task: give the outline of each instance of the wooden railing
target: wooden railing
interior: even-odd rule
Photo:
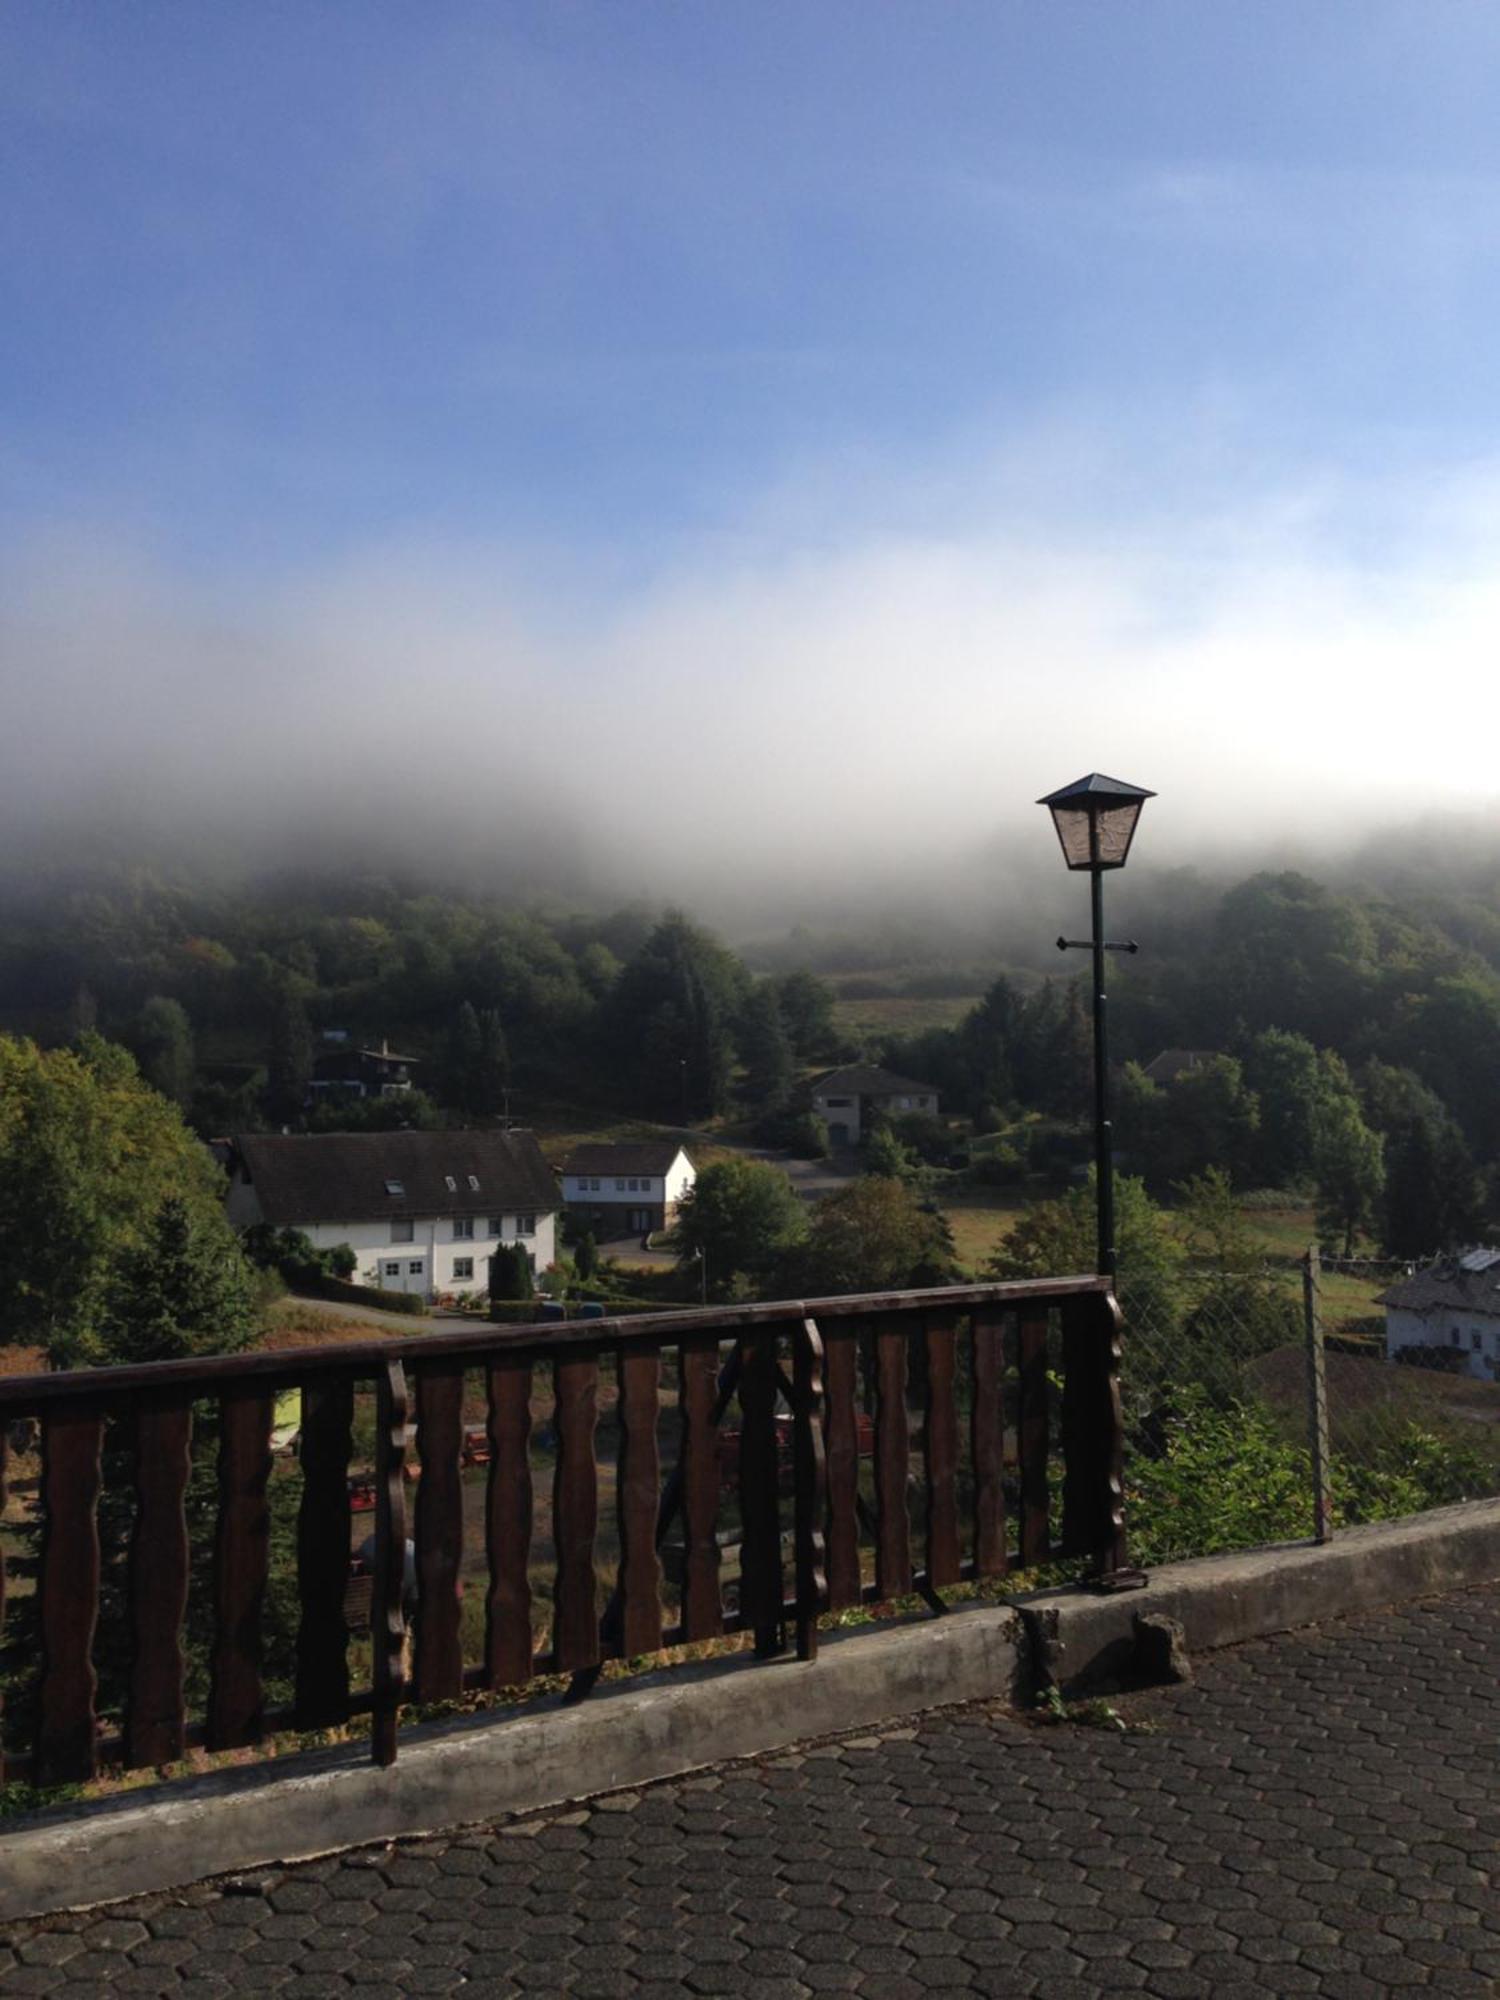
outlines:
[[[253,1743],[274,1730],[339,1727],[368,1714],[375,1760],[395,1758],[398,1712],[561,1674],[585,1688],[605,1660],[750,1631],[759,1650],[815,1657],[821,1614],[919,1592],[937,1609],[943,1588],[1070,1556],[1103,1573],[1125,1564],[1117,1308],[1103,1278],[1067,1278],[533,1326],[422,1333],[366,1343],[0,1380],[0,1522],[10,1444],[13,1502],[7,1536],[33,1551],[12,1563],[9,1717],[0,1716],[1,1775],[45,1786],[90,1779],[102,1763],[160,1767],[200,1744],[214,1751]],[[374,1542],[365,1617],[349,1618],[353,1493],[374,1487]],[[295,1580],[296,1630],[267,1661],[267,1604],[275,1551]],[[278,1393],[301,1389],[297,1459],[273,1465],[271,1432]],[[484,1624],[464,1620],[465,1554],[483,1589]],[[4,1540],[0,1538],[0,1644],[6,1639]],[[368,1680],[356,1687],[350,1656],[363,1660],[368,1617]],[[419,1469],[409,1541],[407,1493]],[[482,1397],[483,1429],[464,1418]]]

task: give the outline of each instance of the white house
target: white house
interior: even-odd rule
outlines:
[[[1392,1287],[1379,1296],[1386,1313],[1386,1357],[1393,1360],[1402,1350],[1417,1348],[1442,1349],[1464,1355],[1464,1372],[1484,1380],[1500,1380],[1500,1250],[1478,1249],[1439,1262]]]
[[[913,1113],[937,1113],[940,1104],[935,1086],[904,1078],[871,1065],[852,1065],[833,1070],[816,1080],[812,1087],[812,1109],[827,1125],[831,1142],[838,1147],[858,1144],[873,1117],[878,1113],[894,1118]]]
[[[602,1242],[625,1238],[639,1238],[673,1225],[679,1204],[695,1185],[696,1172],[686,1152],[673,1141],[584,1144],[569,1154],[562,1167],[563,1201],[570,1215]]]
[[[485,1289],[489,1257],[501,1243],[524,1245],[536,1270],[555,1261],[558,1196],[555,1180],[531,1131],[418,1131],[284,1136],[244,1135],[232,1139],[227,1164],[231,1174],[228,1217],[238,1229],[263,1222],[302,1230],[319,1249],[348,1244],[357,1256],[356,1281],[384,1289],[424,1295]]]

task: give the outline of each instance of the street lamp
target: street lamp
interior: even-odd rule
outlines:
[[[1057,939],[1058,949],[1092,949],[1094,965],[1093,999],[1097,1229],[1098,1272],[1113,1279],[1116,1274],[1106,1012],[1105,952],[1112,950],[1137,951],[1135,942],[1107,943],[1103,936],[1102,872],[1124,867],[1144,801],[1155,793],[1094,773],[1036,802],[1049,808],[1069,871],[1088,871],[1091,877],[1092,941]]]

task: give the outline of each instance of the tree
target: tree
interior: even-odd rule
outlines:
[[[186,1128],[176,1107],[144,1083],[127,1051],[86,1033],[75,1050],[42,1051],[32,1042],[0,1036],[0,1328],[7,1343],[42,1347],[54,1368],[111,1361],[111,1329],[118,1321],[122,1263],[161,1243],[163,1204],[176,1200],[186,1215],[181,1226],[194,1256],[220,1259],[231,1274],[240,1253],[223,1215],[223,1179],[207,1150]],[[216,1344],[215,1325],[183,1320],[202,1351]]]
[[[1359,1235],[1374,1226],[1385,1181],[1383,1140],[1365,1124],[1356,1099],[1352,1095],[1335,1097],[1320,1120],[1314,1167],[1317,1196],[1316,1222],[1320,1233],[1328,1240],[1341,1242],[1344,1257],[1353,1256]]]
[[[792,1049],[774,983],[763,981],[750,990],[740,1020],[740,1048],[746,1071],[744,1094],[751,1104],[772,1115],[785,1107],[796,1075]]]
[[[880,1120],[870,1126],[862,1144],[864,1174],[911,1183],[920,1172],[919,1163],[888,1122]]]
[[[306,1007],[289,982],[279,982],[272,997],[266,1092],[268,1113],[276,1122],[292,1122],[301,1119],[307,1100],[313,1065],[313,1043]]]
[[[1243,1176],[1250,1157],[1258,1118],[1257,1100],[1244,1086],[1240,1064],[1233,1057],[1215,1056],[1199,1068],[1157,1089],[1135,1065],[1127,1065],[1119,1097],[1119,1124],[1122,1146],[1154,1191],[1161,1192],[1211,1166],[1219,1166],[1235,1177]]]
[[[684,1269],[706,1259],[710,1290],[726,1295],[737,1274],[758,1281],[768,1276],[789,1250],[804,1239],[808,1224],[804,1205],[785,1171],[769,1163],[738,1157],[709,1164],[699,1171],[694,1188],[679,1206],[676,1225],[679,1263]]]
[[[1246,1054],[1243,1074],[1259,1101],[1260,1119],[1254,1152],[1257,1185],[1292,1189],[1312,1177],[1320,1118],[1328,1103],[1333,1080],[1312,1042],[1302,1035],[1272,1027],[1253,1037]]]
[[[744,967],[716,941],[676,912],[659,923],[617,979],[602,1010],[602,1059],[611,1082],[623,1083],[626,1096],[646,1115],[676,1121],[717,1114],[727,1105],[734,1057],[731,1023],[741,1014],[745,985]]]
[[[195,1066],[191,1024],[183,1007],[175,1000],[158,995],[146,1000],[137,1019],[131,1041],[144,1081],[180,1106],[187,1106],[193,1091]]]
[[[599,1259],[596,1241],[591,1231],[585,1230],[575,1243],[573,1254],[575,1271],[578,1278],[586,1283],[597,1271]]]
[[[1399,1257],[1423,1257],[1474,1239],[1483,1223],[1485,1207],[1483,1183],[1458,1124],[1441,1101],[1412,1071],[1371,1061],[1360,1075],[1361,1092],[1367,1120],[1384,1140],[1386,1174],[1378,1232],[1386,1254]]]
[[[474,1110],[476,1086],[482,1055],[482,1038],[478,1013],[471,1001],[464,1000],[451,1019],[445,1038],[442,1068],[444,1094],[448,1102],[465,1114]]]
[[[522,1244],[509,1245],[501,1243],[489,1259],[488,1290],[492,1318],[499,1320],[507,1316],[501,1308],[506,1303],[531,1301],[535,1295],[535,1283],[530,1257]]]
[[[1127,1320],[1158,1336],[1175,1328],[1181,1308],[1180,1280],[1185,1254],[1166,1213],[1152,1200],[1142,1178],[1119,1174],[1114,1181],[1114,1214],[1118,1272],[1117,1291]],[[1092,1175],[1089,1182],[1057,1199],[1030,1206],[988,1262],[987,1273],[997,1277],[1050,1277],[1094,1272],[1097,1258],[1097,1215]]]
[[[113,1265],[101,1316],[101,1346],[113,1363],[133,1363],[178,1358],[197,1353],[238,1351],[251,1343],[257,1318],[249,1269],[223,1213],[193,1205],[176,1194],[163,1199],[142,1242],[124,1249]]]
[[[868,1173],[816,1204],[806,1245],[791,1261],[798,1289],[807,1294],[831,1295],[903,1289],[916,1285],[940,1283],[952,1276],[952,1238],[941,1215],[923,1207],[910,1189],[897,1180]]]
[[[510,1058],[508,1044],[499,1012],[489,1008],[478,1016],[479,1050],[473,1095],[473,1106],[480,1114],[493,1116],[502,1112],[507,1104],[510,1081]]]
[[[839,1039],[834,1013],[835,996],[832,988],[810,972],[800,970],[786,974],[774,983],[781,1015],[796,1056],[804,1061],[816,1061],[831,1057],[837,1050]]]

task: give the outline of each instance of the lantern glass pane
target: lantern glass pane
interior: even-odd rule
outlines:
[[[1069,869],[1088,868],[1091,864],[1091,850],[1089,824],[1091,815],[1085,807],[1052,807],[1052,814],[1062,847],[1066,864]]]
[[[1105,808],[1098,812],[1098,863],[1105,867],[1120,867],[1124,864],[1141,810],[1141,801],[1134,800],[1122,804]]]

